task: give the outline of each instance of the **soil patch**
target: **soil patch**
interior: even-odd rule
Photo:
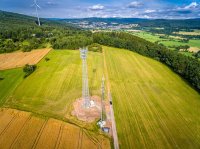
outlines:
[[[89,123],[93,122],[98,119],[100,118],[101,110],[101,98],[98,96],[92,96],[91,99],[92,102],[94,102],[94,106],[93,104],[90,108],[84,108],[83,104],[84,102],[83,98],[80,98],[76,100],[73,104],[74,109],[73,110],[71,114],[74,116],[76,116],[79,120],[84,121]]]

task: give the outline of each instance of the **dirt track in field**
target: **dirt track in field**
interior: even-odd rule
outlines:
[[[33,50],[30,52],[18,52],[12,53],[0,54],[0,70],[3,70],[15,68],[22,67],[27,64],[34,65],[32,64],[36,64],[52,49],[41,49],[39,50]]]
[[[12,109],[0,109],[0,149],[15,148],[15,149],[22,148],[35,148],[39,149],[43,148],[54,149],[54,148],[59,149],[59,148],[66,149],[64,148],[71,149],[77,148],[80,149],[93,147],[91,148],[101,148],[110,149],[110,144],[108,139],[100,135],[96,135],[91,132],[89,132],[71,124],[70,124],[50,118],[51,119],[44,119],[36,117],[32,115],[28,112],[24,112]]]

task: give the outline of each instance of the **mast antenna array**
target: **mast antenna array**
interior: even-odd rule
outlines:
[[[88,84],[88,79],[87,64],[87,57],[88,49],[86,48],[80,48],[80,56],[82,60],[82,97],[84,101],[84,105],[83,103],[84,108],[90,108],[91,105],[90,104],[89,87]]]

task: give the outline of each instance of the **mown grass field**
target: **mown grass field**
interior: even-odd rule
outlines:
[[[120,146],[120,148],[180,148],[193,149],[200,148],[200,95],[177,75],[164,65],[156,61],[139,55],[130,51],[114,48],[104,47],[106,60],[113,99],[114,110]],[[23,79],[23,74],[22,69],[17,69],[0,71],[0,78],[2,75],[4,79],[0,81],[0,89],[1,87],[0,97],[1,105],[8,107],[15,108],[40,114],[46,116],[57,118],[70,118],[71,106],[74,101],[81,96],[81,86],[82,82],[81,77],[82,72],[81,67],[81,60],[79,55],[79,51],[71,50],[53,50],[46,56],[51,60],[46,62],[44,59],[38,64],[38,69],[26,79]],[[88,60],[89,80],[90,91],[92,95],[100,95],[100,87],[103,70],[103,57],[101,53],[97,53],[89,52]],[[81,124],[73,119],[73,122]],[[85,144],[89,143],[86,140]]]
[[[6,100],[10,97],[12,93],[15,89],[20,83],[23,79],[23,73],[22,69],[18,68],[20,69],[14,69],[2,71],[0,71],[0,79],[1,77],[0,84],[0,106],[2,106]]]
[[[49,62],[43,59],[37,66],[38,66],[37,70],[26,79],[21,79],[20,78],[21,82],[7,99],[5,105],[11,107],[34,112],[45,115],[56,116],[62,118],[70,116],[72,102],[73,103],[77,98],[81,97],[82,89],[82,74],[80,54],[78,50],[52,50],[46,57],[50,58]],[[101,53],[96,53],[90,52],[88,58],[88,63],[90,91],[91,95],[100,95],[100,86],[102,74],[103,74],[102,55]],[[12,80],[3,80],[0,84],[2,86]],[[16,73],[22,74],[20,77],[23,78],[23,74],[22,70],[16,70]],[[9,70],[2,73],[7,73],[9,75]],[[15,72],[11,72],[12,75],[15,76]],[[5,74],[6,78],[11,78],[10,77]],[[11,84],[7,84],[7,86],[12,86]],[[5,89],[7,93],[7,89],[5,88]],[[13,77],[13,81],[15,81]]]
[[[171,148],[192,149],[196,149],[200,148],[200,119],[199,115],[200,111],[200,95],[177,75],[164,65],[156,61],[139,55],[130,51],[108,47],[104,47],[109,77],[111,85],[111,90],[113,98],[113,103],[118,134],[120,148],[124,149],[131,148],[150,148],[155,149]]]
[[[106,148],[110,148],[110,138],[106,137],[98,132],[96,124],[89,124],[82,122],[71,116],[72,104],[76,99],[81,97],[82,85],[82,66],[79,50],[53,50],[46,56],[51,60],[47,61],[44,59],[37,64],[37,70],[28,77],[24,79],[24,74],[22,68],[0,71],[0,106],[33,112],[33,115],[39,116],[39,118],[35,118],[31,113],[16,111],[11,109],[7,110],[3,110],[0,108],[0,148],[47,148]],[[101,80],[103,73],[103,61],[102,54],[90,52],[88,55],[88,63],[90,91],[91,95],[100,95]],[[60,119],[76,124],[73,125],[56,120],[52,120],[48,118]]]
[[[27,64],[34,65],[32,64],[36,64],[52,49],[48,48],[50,49],[43,49],[33,50],[29,52],[25,52],[19,51],[12,53],[10,53],[0,54],[0,70],[12,69],[15,68],[22,67]]]

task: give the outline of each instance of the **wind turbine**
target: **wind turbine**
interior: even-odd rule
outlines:
[[[41,9],[39,5],[37,4],[37,0],[34,0],[34,2],[33,6],[35,6],[36,11],[36,15],[38,19],[38,25],[41,26],[40,21],[40,19],[38,13],[38,8],[40,8]]]

